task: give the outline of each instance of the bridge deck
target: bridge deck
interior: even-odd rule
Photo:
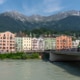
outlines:
[[[80,56],[80,52],[74,51],[75,52],[71,51],[51,51],[51,53],[57,54],[61,55],[59,54],[64,55],[69,55]]]

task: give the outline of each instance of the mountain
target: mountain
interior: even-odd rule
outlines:
[[[5,31],[9,30],[8,31],[16,32],[21,31],[28,30],[43,28],[54,30],[59,31],[80,31],[80,11],[73,10],[71,11],[62,12],[49,16],[42,16],[38,15],[26,16],[16,11],[5,12],[0,14],[0,32]]]
[[[63,19],[69,16],[80,16],[80,11],[72,10],[70,11],[69,11],[58,13],[54,15],[48,16],[48,20],[54,20],[54,21]]]

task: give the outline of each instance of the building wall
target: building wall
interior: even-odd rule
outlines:
[[[80,40],[74,40],[76,41],[72,41],[72,49],[77,50],[78,46],[79,46]]]
[[[32,50],[38,50],[38,39],[36,38],[32,38]]]
[[[16,51],[21,52],[22,50],[22,44],[23,42],[22,37],[16,37],[15,40],[16,46],[15,44],[16,48]]]
[[[72,38],[70,36],[62,35],[63,36],[56,37],[56,50],[59,50],[70,49],[72,48]]]
[[[22,48],[23,50],[24,51],[32,50],[32,38],[30,37],[23,37],[22,41],[23,40]]]
[[[56,44],[55,46],[56,42],[56,39],[53,37],[48,37],[44,38],[44,40],[45,50],[49,50],[50,49],[55,50]]]
[[[38,50],[39,50],[43,51],[44,49],[44,39],[40,37],[39,39],[38,37]]]
[[[44,42],[43,38],[33,38],[32,41],[32,50],[44,50]]]
[[[57,49],[56,48],[56,38],[53,38],[53,50]]]
[[[2,53],[7,52],[14,52],[15,50],[15,34],[12,33],[8,31],[6,32],[0,33],[0,52],[4,52]]]

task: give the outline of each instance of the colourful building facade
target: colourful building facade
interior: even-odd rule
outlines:
[[[38,50],[43,51],[44,51],[44,40],[41,36],[39,39],[38,37]]]
[[[19,52],[23,51],[22,48],[22,46],[23,42],[22,37],[15,37],[15,41],[16,45],[15,43],[16,51]]]
[[[73,41],[72,42],[72,50],[77,51],[78,45],[79,47],[80,40],[75,40]]]
[[[38,39],[36,38],[32,38],[32,49],[33,51],[37,51],[38,49]]]
[[[23,43],[22,41],[22,47],[23,51],[28,51],[32,50],[32,38],[30,37],[23,37],[22,39]]]
[[[56,37],[56,50],[71,50],[72,48],[72,37],[64,35],[60,35],[62,36]]]
[[[32,41],[32,50],[38,51],[36,50],[43,51],[44,49],[44,42],[43,38],[33,38]]]
[[[56,46],[56,38],[52,37],[44,37],[44,49],[47,50],[55,50]]]
[[[15,52],[15,34],[12,33],[8,31],[6,32],[0,33],[0,51],[1,53],[10,52]]]

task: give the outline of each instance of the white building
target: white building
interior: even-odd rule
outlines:
[[[80,42],[80,40],[74,40],[76,41],[72,41],[72,48],[73,50],[77,50],[78,46]]]
[[[39,37],[41,38],[33,38],[32,41],[32,50],[37,50],[35,51],[40,50],[44,50],[44,42],[43,38]]]
[[[32,50],[36,50],[34,51],[38,50],[38,39],[37,38],[33,38],[32,41]]]

